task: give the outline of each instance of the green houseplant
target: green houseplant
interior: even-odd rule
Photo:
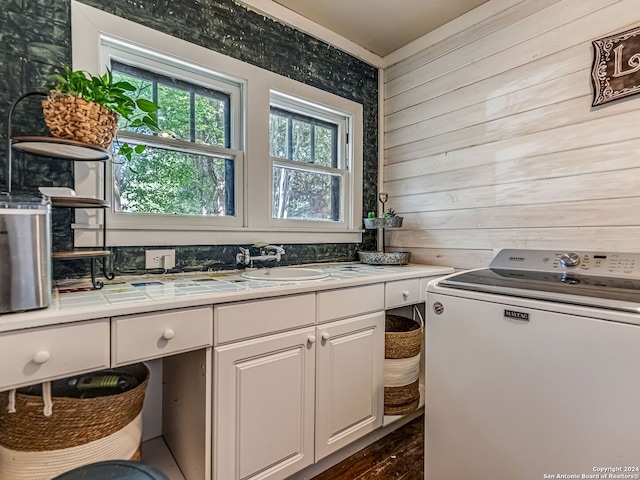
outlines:
[[[52,135],[56,137],[79,141],[107,149],[115,138],[119,116],[126,120],[127,127],[146,127],[155,132],[159,131],[156,113],[159,107],[155,103],[143,98],[136,98],[133,94],[137,89],[126,81],[115,81],[110,70],[101,76],[95,76],[83,70],[73,70],[66,65],[61,72],[52,75],[54,83],[48,86],[50,94],[43,101],[43,110],[46,122]],[[121,143],[117,153],[130,161],[133,153],[141,153],[146,149],[145,144],[132,147],[126,143]]]
[[[387,212],[383,212],[380,217],[376,217],[375,212],[368,212],[368,218],[364,218],[365,228],[369,229],[380,228],[393,228],[402,227],[403,217],[397,216],[395,211],[393,209],[389,208]]]

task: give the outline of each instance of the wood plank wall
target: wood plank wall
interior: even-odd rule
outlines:
[[[640,95],[592,109],[591,67],[593,59],[592,40],[640,25],[639,0],[513,0],[508,8],[384,70],[384,190],[389,193],[389,205],[404,217],[404,228],[387,232],[386,242],[390,249],[412,251],[412,262],[472,268],[488,265],[496,248],[532,248],[570,250],[640,251]]]

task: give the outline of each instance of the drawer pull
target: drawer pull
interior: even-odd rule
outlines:
[[[308,343],[311,344],[315,343],[316,341],[316,337],[313,335],[309,335],[308,338]]]
[[[166,340],[168,340],[172,339],[175,335],[175,334],[174,330],[170,329],[166,329],[163,333],[162,338]]]
[[[402,296],[403,296],[405,300],[409,298],[410,294],[411,293],[407,290],[406,290],[402,292]]]
[[[47,362],[50,358],[50,353],[47,351],[38,351],[33,357],[32,361],[37,364],[43,364]]]
[[[330,333],[326,332],[323,332],[322,335],[321,334],[323,340],[328,341],[331,337]]]

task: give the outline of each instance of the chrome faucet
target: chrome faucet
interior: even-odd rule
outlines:
[[[282,246],[272,245],[265,243],[257,243],[252,246],[260,248],[260,254],[257,256],[251,256],[249,248],[239,247],[240,251],[236,256],[237,263],[245,265],[253,266],[253,261],[272,261],[279,262],[285,251]]]

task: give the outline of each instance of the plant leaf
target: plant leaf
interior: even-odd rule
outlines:
[[[136,105],[143,111],[148,113],[153,112],[155,112],[159,107],[154,103],[150,101],[143,98],[141,98],[136,100]]]

